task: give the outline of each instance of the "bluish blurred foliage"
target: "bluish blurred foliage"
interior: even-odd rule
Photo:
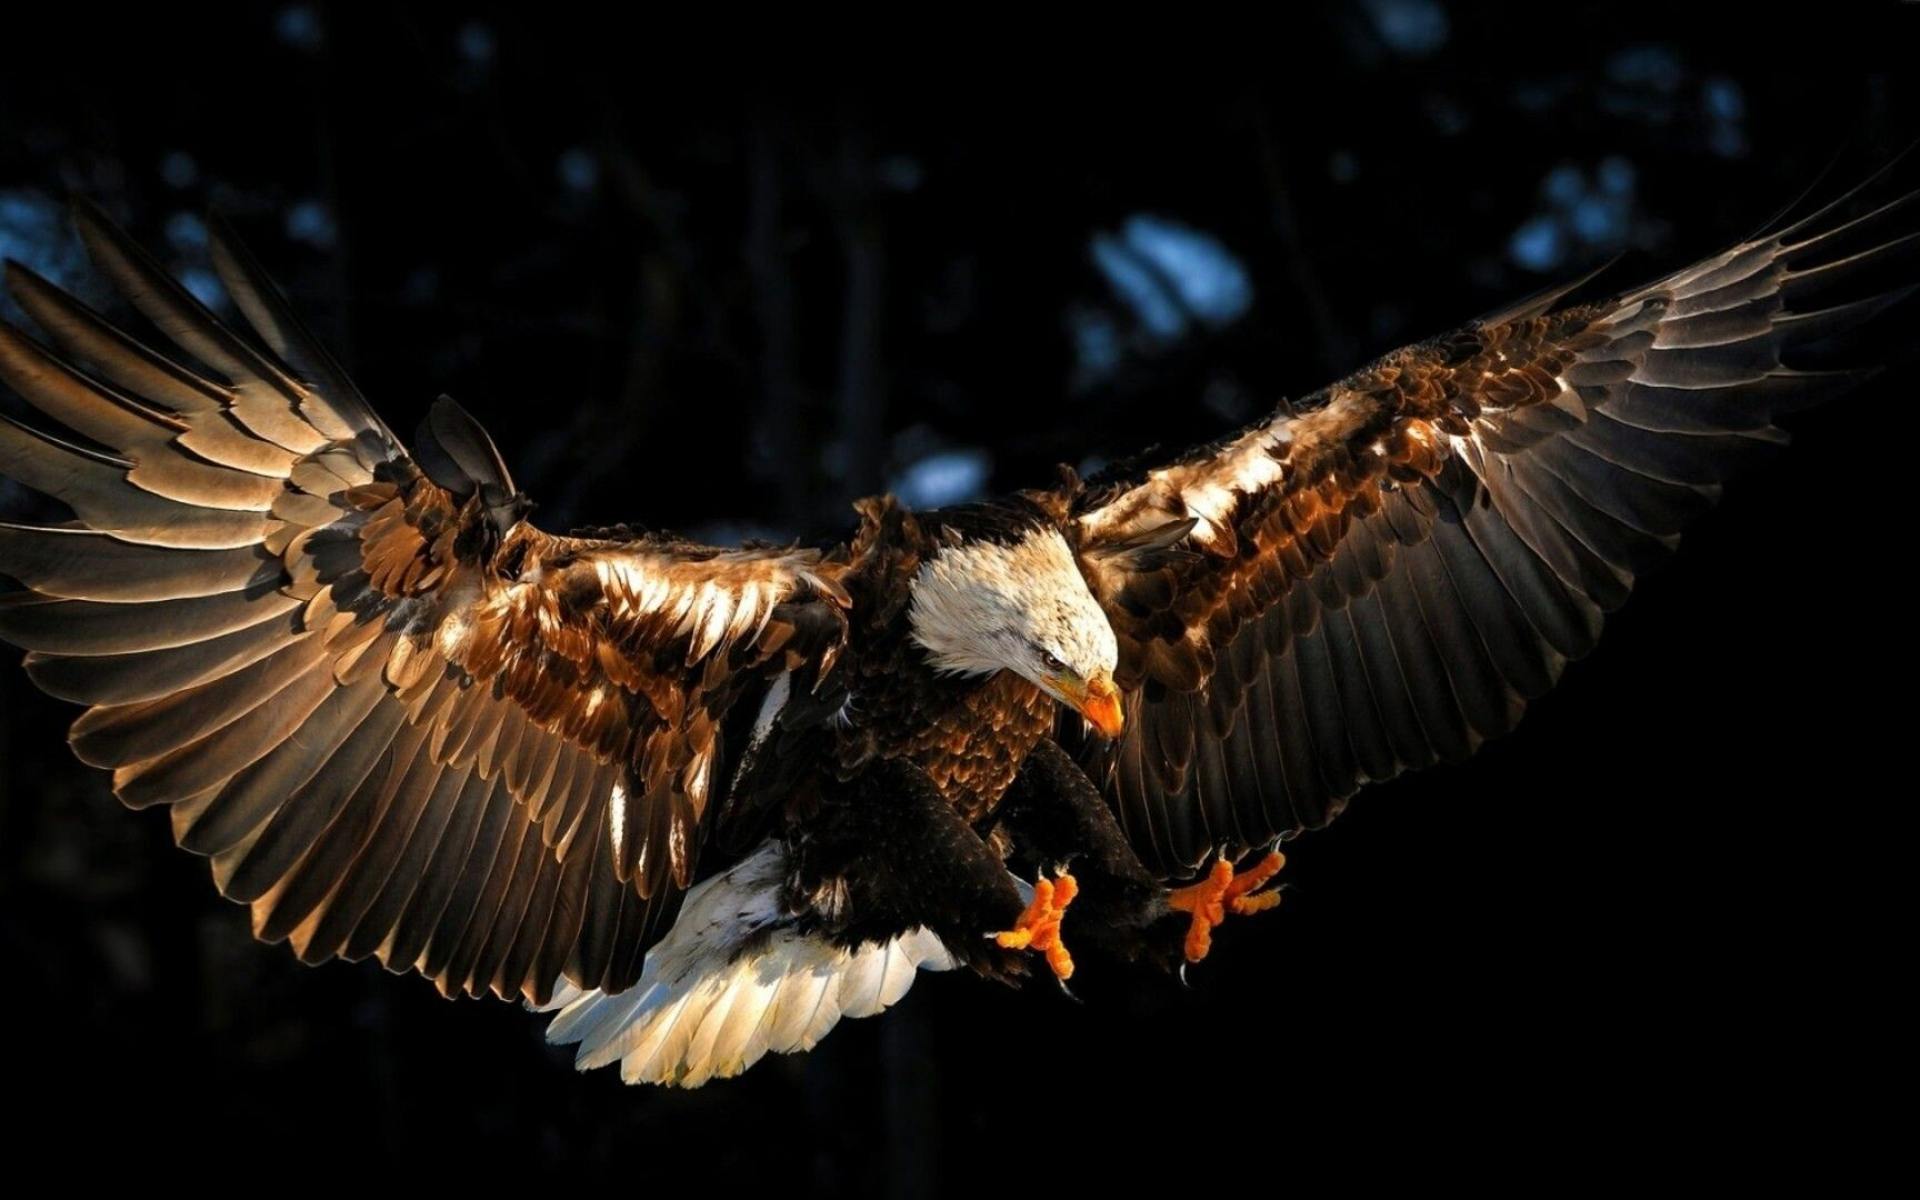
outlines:
[[[1362,8],[1366,11],[1381,41],[1396,54],[1410,58],[1423,58],[1439,52],[1446,44],[1450,31],[1450,24],[1445,7],[1437,0],[1363,0]]]
[[[1757,8],[1577,1],[1542,14],[1432,0],[1291,5],[1259,32],[1221,33],[1253,62],[1214,52],[1128,72],[1078,46],[1023,75],[982,60],[939,69],[900,48],[890,78],[853,78],[796,48],[786,76],[721,77],[670,34],[614,35],[605,16],[512,5],[267,4],[189,20],[171,8],[10,15],[0,91],[0,250],[130,320],[87,269],[59,214],[66,190],[100,198],[200,297],[224,307],[205,257],[205,208],[222,209],[403,435],[441,391],[453,394],[494,432],[547,527],[626,519],[715,538],[839,536],[852,498],[885,487],[930,506],[1046,481],[1062,461],[1088,472],[1142,450],[1207,440],[1380,355],[1621,254],[1606,282],[1627,284],[1749,230],[1815,180],[1837,151],[1854,175],[1914,138],[1913,5],[1821,13],[1785,28]],[[949,1019],[932,1054],[906,1018],[851,1024],[808,1061],[781,1061],[695,1096],[621,1092],[612,1079],[571,1077],[507,1005],[442,1005],[372,970],[293,971],[206,888],[203,868],[166,849],[164,822],[127,820],[63,751],[56,712],[6,667],[0,695],[21,710],[0,806],[0,929],[22,1030],[44,1030],[59,998],[60,1065],[16,1067],[17,1089],[63,1119],[133,1113],[164,1163],[193,1138],[286,1145],[321,1129],[293,1158],[419,1156],[421,1146],[497,1144],[505,1162],[616,1163],[632,1188],[663,1151],[718,1193],[913,1194],[941,1160],[971,1195],[1079,1176],[1086,1148],[1032,1173],[998,1169],[1035,1099],[1091,1107],[1126,1146],[1179,1143],[1195,1110],[1226,1156],[1289,1157],[1419,1079],[1446,1081],[1421,1114],[1445,1127],[1461,1078],[1529,1103],[1460,1130],[1459,1146],[1563,1113],[1570,1081],[1602,1076],[1668,1015],[1665,978],[1616,995],[1571,1049],[1539,998],[1605,985],[1581,960],[1542,974],[1556,931],[1495,952],[1461,931],[1517,922],[1503,894],[1448,925],[1445,902],[1344,940],[1334,912],[1286,931],[1274,964],[1221,965],[1211,991],[1109,993],[1083,1009],[968,988],[922,989]],[[1436,814],[1382,870],[1408,872],[1484,844],[1542,888],[1587,839],[1512,846],[1470,818],[1468,775],[1444,774]],[[903,1064],[947,1089],[940,1146],[907,1153],[913,1110],[890,1085]],[[1220,1105],[1252,1039],[1286,1057],[1253,1064],[1262,1104]],[[1485,992],[1453,997],[1423,987],[1465,952],[1488,976]],[[1485,1057],[1511,1023],[1547,1065]],[[16,489],[0,492],[0,519],[61,515]],[[208,1111],[175,1115],[181,1078],[206,1081]],[[1381,1047],[1355,1071],[1336,1049],[1355,1030]],[[1604,894],[1597,922],[1661,896]],[[1690,928],[1666,969],[1680,970],[1710,938]],[[1435,889],[1472,888],[1483,871],[1448,868]],[[1619,1151],[1611,1139],[1558,1160],[1589,1164]]]
[[[1109,287],[1109,302],[1099,307],[1073,306],[1064,318],[1076,355],[1071,389],[1082,392],[1110,383],[1116,374],[1128,369],[1128,355],[1153,357],[1173,349],[1179,342],[1226,328],[1244,316],[1253,302],[1253,288],[1245,266],[1216,238],[1170,219],[1146,213],[1126,217],[1118,233],[1098,232],[1091,238],[1090,257]]]
[[[582,147],[572,147],[561,154],[558,164],[559,178],[566,188],[573,192],[591,193],[598,185],[600,174],[599,163],[590,151]]]
[[[1142,332],[1151,340],[1165,340],[1181,336],[1189,326],[1180,289],[1161,264],[1143,255],[1141,246],[1130,237],[1125,241],[1103,233],[1092,240],[1092,251],[1095,262]]]
[[[286,236],[291,240],[322,251],[334,249],[338,234],[333,215],[322,200],[307,197],[295,203],[287,212],[284,223]]]
[[[1729,76],[1716,74],[1706,77],[1701,83],[1701,95],[1709,126],[1708,143],[1713,152],[1727,158],[1739,158],[1749,151],[1744,124],[1746,113],[1745,93],[1739,83]]]
[[[1538,188],[1539,212],[1523,221],[1508,241],[1508,255],[1515,264],[1527,270],[1545,274],[1565,271],[1569,264],[1590,261],[1634,247],[1646,249],[1659,245],[1665,231],[1661,223],[1638,209],[1636,202],[1637,172],[1629,159],[1612,154],[1588,169],[1574,162],[1557,163],[1543,178]]]
[[[455,35],[460,56],[467,63],[476,68],[485,68],[493,62],[497,48],[497,40],[491,24],[478,20],[471,20],[459,26]]]
[[[1076,307],[1067,313],[1066,324],[1074,347],[1075,359],[1074,390],[1078,391],[1098,386],[1108,380],[1122,365],[1124,350],[1123,336],[1116,315],[1106,308]]]
[[[67,232],[65,206],[41,191],[30,187],[9,187],[0,191],[0,255],[23,264],[45,277],[66,287],[85,287],[88,281],[89,267],[79,245]]]
[[[984,497],[991,472],[991,456],[985,449],[977,447],[936,451],[915,459],[891,479],[888,486],[903,502],[917,508],[935,508],[972,502]]]
[[[1166,339],[1185,333],[1191,321],[1218,328],[1242,317],[1252,302],[1252,288],[1244,266],[1215,238],[1164,218],[1142,214],[1127,218],[1119,235],[1097,234],[1091,248],[1097,266],[1149,333]]]
[[[291,4],[280,8],[273,22],[273,31],[278,40],[296,50],[315,55],[326,47],[325,25],[318,4]]]
[[[1687,68],[1678,47],[1661,43],[1645,43],[1622,48],[1609,56],[1605,64],[1605,81],[1598,95],[1600,107],[1607,113],[1653,124],[1669,123],[1682,113],[1687,100]]]
[[[158,166],[158,173],[163,182],[174,189],[187,189],[199,181],[199,166],[191,155],[181,150],[172,150],[165,153]]]

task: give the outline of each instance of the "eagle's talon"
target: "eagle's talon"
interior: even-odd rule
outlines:
[[[1061,938],[1060,925],[1065,913],[1078,893],[1077,881],[1071,874],[1061,874],[1055,879],[1040,878],[1035,882],[1032,900],[1012,929],[991,935],[1000,947],[1011,950],[1031,950],[1042,955],[1056,978],[1063,982],[1071,977],[1075,965]]]
[[[1285,858],[1276,849],[1248,871],[1237,873],[1226,858],[1218,859],[1205,879],[1169,892],[1168,903],[1173,910],[1191,914],[1191,922],[1183,945],[1187,962],[1200,962],[1210,952],[1212,929],[1225,921],[1228,914],[1251,915],[1273,908],[1280,902],[1281,895],[1278,889],[1261,890],[1284,866]]]

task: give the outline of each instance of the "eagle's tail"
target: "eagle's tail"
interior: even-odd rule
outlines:
[[[694,1087],[712,1078],[737,1075],[768,1052],[786,1053],[810,1049],[843,1017],[869,1017],[903,997],[919,969],[946,970],[954,962],[935,935],[924,929],[850,949],[800,929],[779,901],[788,865],[781,845],[770,841],[736,866],[693,887],[670,934],[648,952],[642,976],[632,989],[613,994],[561,984],[545,1011],[558,1010],[547,1032],[550,1042],[580,1044],[575,1063],[583,1070],[620,1062],[623,1080]]]

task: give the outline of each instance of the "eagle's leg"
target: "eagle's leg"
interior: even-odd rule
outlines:
[[[1228,915],[1251,915],[1271,908],[1280,903],[1281,895],[1277,889],[1261,890],[1284,866],[1284,856],[1275,849],[1248,870],[1239,873],[1225,857],[1216,861],[1208,875],[1197,883],[1169,891],[1168,904],[1175,911],[1190,914],[1190,922],[1184,945],[1184,954],[1188,962],[1200,962],[1210,952],[1212,929],[1225,921]]]
[[[892,939],[918,928],[930,929],[958,962],[989,976],[1010,981],[1026,973],[1027,950],[999,945],[994,935],[1019,928],[1028,907],[1001,858],[966,822],[921,769],[903,760],[879,760],[853,780],[825,785],[815,814],[794,826],[788,837],[791,869],[786,903],[837,943],[849,947]],[[1064,908],[1057,881],[1051,891],[1054,905]],[[1032,950],[1047,951],[1036,935]]]
[[[1064,981],[1073,976],[1074,964],[1061,936],[1060,927],[1068,908],[1078,894],[1078,883],[1073,875],[1064,873],[1051,880],[1043,876],[1034,882],[1032,900],[1011,929],[994,934],[998,946],[1012,950],[1029,950],[1044,954],[1046,962],[1057,978]]]
[[[995,809],[992,820],[1011,846],[1013,860],[1038,878],[1071,870],[1078,896],[1063,928],[1075,943],[1121,959],[1166,958],[1167,938],[1158,935],[1170,917],[1164,891],[1134,853],[1106,801],[1071,756],[1051,740],[1041,740],[1027,757],[1017,778]]]

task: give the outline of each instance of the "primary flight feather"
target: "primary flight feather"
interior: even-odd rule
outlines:
[[[834,546],[718,548],[620,529],[567,537],[540,530],[488,435],[450,400],[437,404],[409,446],[388,428],[221,223],[212,225],[213,263],[253,336],[226,327],[89,204],[75,218],[94,262],[173,347],[148,346],[16,263],[7,285],[42,337],[0,323],[0,377],[66,434],[0,419],[0,472],[67,504],[77,519],[61,526],[0,525],[0,636],[27,649],[26,670],[46,692],[85,706],[71,743],[130,806],[167,805],[179,844],[209,858],[221,893],[251,906],[255,932],[311,961],[371,956],[455,993],[493,993],[557,1011],[549,1035],[634,1081],[694,1084],[815,1043],[839,1018],[880,1012],[923,970],[963,966],[999,979],[1072,974],[1076,951],[1171,967],[1206,956],[1219,922],[1272,906],[1280,840],[1328,822],[1362,784],[1472,753],[1595,644],[1603,621],[1732,472],[1781,438],[1774,417],[1852,387],[1864,373],[1796,371],[1793,352],[1846,334],[1904,293],[1916,247],[1907,195],[1857,214],[1834,206],[1602,303],[1546,296],[1391,355],[1215,444],[967,507],[915,514],[886,496],[860,502],[851,534]]]

